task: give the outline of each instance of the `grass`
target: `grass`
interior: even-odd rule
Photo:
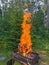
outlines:
[[[36,52],[40,53],[39,54],[41,58],[40,57],[39,65],[49,65],[49,55],[46,54],[49,54],[47,51],[48,50],[40,50]]]
[[[41,39],[37,38],[37,40],[35,37],[35,41],[33,38],[34,42],[33,40],[33,51],[39,53],[40,57],[41,57],[39,61],[39,64],[37,65],[49,65],[49,44],[47,43],[49,43],[48,39],[45,39],[41,38],[43,39],[39,38]],[[5,49],[1,49],[3,50],[0,49],[0,56],[1,55],[7,58],[3,61],[0,61],[0,65],[7,65],[7,61],[9,60],[9,57],[10,59],[12,55],[12,51],[10,51]],[[15,61],[14,65],[22,65],[20,63],[16,62]]]
[[[8,60],[11,56],[11,51],[10,51],[3,49],[4,50],[0,50],[0,56],[6,57],[5,58],[5,60],[1,61],[0,60],[0,65],[8,65],[6,64]]]
[[[39,65],[49,65],[49,51],[47,50],[34,49],[34,53],[35,52],[39,53],[40,57],[41,57],[39,61]],[[5,51],[1,51],[2,56],[5,56],[7,58],[3,61],[0,61],[0,65],[8,65],[6,64],[9,58],[11,58],[11,54],[12,56],[11,51],[7,51],[3,50]],[[22,65],[20,63],[16,62],[15,61],[14,65]]]
[[[5,57],[6,59],[4,61],[0,61],[0,65],[7,65],[7,61],[11,58],[12,54],[12,51],[9,51],[5,49],[4,50],[0,50],[0,55]],[[20,63],[16,62],[15,61],[14,65],[22,65]]]
[[[16,62],[15,61],[14,65],[22,65],[20,63]]]

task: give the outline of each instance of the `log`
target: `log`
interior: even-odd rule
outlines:
[[[16,61],[20,63],[22,65],[36,65],[38,63],[39,59],[39,54],[37,53],[32,52],[32,54],[31,58],[28,58],[23,56],[19,53],[15,52],[13,52],[13,56],[7,63],[7,65],[14,65],[15,60]]]

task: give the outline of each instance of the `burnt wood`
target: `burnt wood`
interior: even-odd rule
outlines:
[[[39,59],[39,54],[37,53],[32,52],[32,57],[30,58],[25,57],[20,54],[21,53],[13,52],[13,56],[7,63],[7,65],[14,65],[14,62],[17,61],[20,63],[22,64],[20,65],[26,65],[24,64],[29,65],[36,65],[38,63]]]

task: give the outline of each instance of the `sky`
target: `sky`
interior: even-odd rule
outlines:
[[[0,1],[0,6],[2,6],[2,4],[1,0]]]
[[[1,0],[0,1],[0,5],[2,8],[3,5]],[[3,0],[6,1],[10,2],[10,0]]]

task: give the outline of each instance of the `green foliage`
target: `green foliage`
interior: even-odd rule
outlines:
[[[22,8],[20,3],[16,5],[11,7],[11,8],[8,9],[5,11],[5,14],[4,14],[4,20],[1,20],[1,16],[0,16],[0,49],[4,49],[4,48],[9,50],[14,50],[14,49],[17,49],[19,43],[20,42],[20,36],[22,32],[21,30],[23,30],[21,29],[21,24],[23,19],[23,11],[22,11]],[[45,29],[43,21],[44,22],[44,15],[43,12],[39,9],[39,11],[34,14],[33,18],[32,18],[32,21],[33,21],[32,23],[34,24],[32,25],[32,29],[31,29],[31,36],[33,41],[33,46],[34,48],[39,48],[39,46],[40,46],[40,49],[48,49],[48,47],[46,47],[49,41],[48,40],[49,39],[49,34],[48,31]],[[41,46],[40,45],[41,45]]]
[[[47,9],[48,7],[46,3],[43,8],[45,13],[47,12]]]
[[[47,45],[49,41],[48,42],[49,36],[48,30],[44,27],[44,16],[43,12],[39,9],[39,11],[34,14],[33,21],[33,25],[31,30],[31,34],[33,42],[33,48],[36,49],[46,49],[46,45]],[[47,48],[48,50],[48,47]]]
[[[44,32],[45,34],[44,30],[45,32],[44,21],[44,16],[43,12],[39,9],[39,11],[34,14],[33,21],[33,29],[32,29],[35,35],[36,34],[41,36]]]
[[[47,4],[47,1],[49,0],[44,0],[45,4]]]
[[[20,41],[21,29],[21,25],[23,17],[22,15],[24,14],[22,13],[22,11],[23,13],[22,8],[18,7],[20,8],[17,8],[16,4],[15,7],[9,8],[9,9],[5,11],[4,18],[4,20],[0,21],[0,49],[2,47],[3,48],[10,49],[8,50],[13,50],[17,48]],[[21,5],[20,4],[20,6],[21,6]]]
[[[0,8],[0,17],[2,13],[1,9]]]
[[[20,63],[16,62],[15,61],[14,65],[22,65]]]

